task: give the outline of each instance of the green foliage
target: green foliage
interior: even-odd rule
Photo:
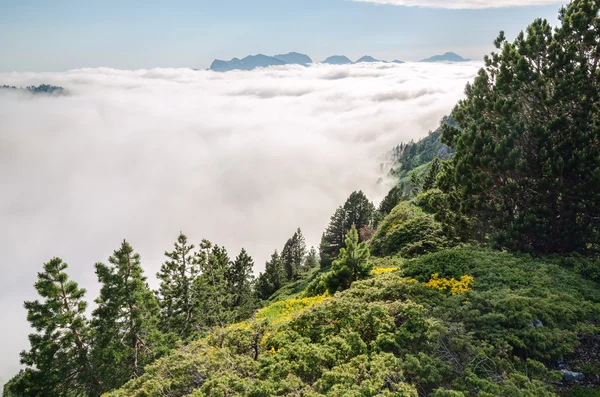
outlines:
[[[226,273],[226,277],[228,293],[232,296],[232,302],[235,313],[235,317],[234,321],[240,321],[250,317],[257,307],[257,303],[252,290],[252,286],[254,278],[253,273],[254,261],[243,248],[240,253],[235,259]]]
[[[200,275],[200,264],[203,260],[194,249],[194,245],[189,245],[186,236],[181,232],[172,252],[164,252],[169,259],[162,265],[157,277],[161,282],[157,295],[158,301],[161,309],[159,327],[164,332],[172,332],[185,341],[192,336],[198,324],[197,314],[195,307],[198,297],[194,285],[194,280]]]
[[[462,247],[443,251],[409,260],[384,259],[399,266],[402,270],[353,283],[349,289],[326,299],[315,297],[320,303],[304,305],[302,299],[293,299],[272,305],[250,321],[214,330],[208,336],[151,365],[143,375],[109,396],[184,396],[237,395],[260,396],[294,395],[317,396],[412,396],[423,395],[457,397],[470,396],[475,389],[478,396],[535,397],[556,396],[550,384],[557,379],[556,373],[546,366],[568,355],[578,343],[578,332],[598,333],[597,314],[600,307],[598,284],[584,280],[572,271],[549,260],[514,255],[473,247]],[[425,286],[434,271],[447,278],[471,274],[474,278],[473,290],[456,296]],[[543,327],[530,327],[533,320],[543,321]]]
[[[359,231],[366,227],[375,227],[378,218],[378,214],[373,203],[368,200],[365,194],[361,191],[351,193],[343,207],[339,207],[331,218],[330,222],[322,238],[319,251],[322,268],[328,268],[344,246],[346,233],[354,226]]]
[[[28,367],[13,379],[5,386],[5,396],[63,396],[66,391],[71,395],[100,395],[100,383],[89,356],[90,335],[88,321],[84,318],[87,305],[84,299],[85,290],[79,288],[77,282],[71,281],[65,271],[69,266],[57,257],[44,264],[44,271],[38,274],[38,280],[35,284],[35,288],[43,301],[29,301],[24,304],[27,314],[27,319],[36,332],[29,335],[31,349],[21,353],[21,363]]]
[[[561,25],[553,32],[548,22],[540,19],[535,21],[510,44],[501,32],[495,44],[499,51],[486,58],[486,66],[466,89],[466,98],[459,103],[452,113],[460,128],[446,127],[444,134],[445,143],[456,148],[454,181],[457,203],[462,212],[476,218],[482,232],[491,234],[498,246],[516,250],[559,253],[597,249],[600,213],[600,129],[600,75],[597,70],[600,45],[597,38],[600,33],[600,3],[593,0],[576,0],[561,10],[559,17]]]
[[[319,257],[317,252],[315,248],[311,247],[305,259],[303,267],[305,270],[309,270],[319,266]]]
[[[405,195],[402,185],[396,185],[385,197],[380,204],[379,208],[379,212],[384,215],[389,214],[400,202],[404,201],[408,201],[409,197],[408,195]]]
[[[403,143],[394,148],[389,154],[396,165],[392,173],[399,181],[396,189],[399,197],[399,193],[409,197],[414,195],[414,188],[420,187],[421,183],[420,179],[426,176],[430,169],[432,162],[436,159],[447,160],[452,158],[455,151],[447,146],[442,142],[442,126],[434,131],[430,131],[428,136],[416,142]],[[393,202],[393,199],[390,203],[380,207],[380,211],[385,214],[389,213],[401,200]],[[455,121],[450,117],[446,116],[441,121],[441,125],[448,125],[452,126],[456,125]]]
[[[207,240],[203,240],[200,247],[203,252],[206,259],[201,265],[201,275],[196,279],[194,288],[198,291],[198,297],[197,306],[200,328],[203,332],[214,326],[224,326],[231,323],[235,320],[236,315],[234,303],[235,297],[228,287],[227,278],[230,267],[230,259],[225,248],[211,243]]]
[[[576,386],[564,394],[562,395],[565,397],[600,397],[600,388],[590,389],[583,388],[579,386]]]
[[[404,257],[413,257],[425,253],[434,251],[449,246],[449,242],[444,233],[440,223],[436,222],[433,215],[425,213],[422,209],[410,202],[402,202],[396,207],[384,219],[380,224],[373,238],[369,244],[372,253],[377,256],[384,256],[388,255],[399,254]]]
[[[257,282],[256,291],[259,298],[265,300],[267,299],[283,286],[286,280],[286,277],[281,258],[276,250],[272,255],[270,260],[266,264],[265,272],[260,274]]]
[[[299,227],[294,234],[286,243],[281,254],[281,258],[286,275],[288,280],[291,280],[298,276],[301,270],[306,252],[306,247],[305,240]]]
[[[96,274],[101,285],[100,296],[96,299],[97,307],[93,313],[92,325],[93,329],[93,343],[92,356],[104,390],[111,390],[142,374],[145,366],[161,355],[163,347],[160,342],[160,334],[157,330],[159,306],[154,295],[147,285],[141,264],[141,259],[128,242],[124,241],[109,259],[109,266],[102,263],[96,263]]]
[[[364,242],[359,244],[359,237],[356,228],[352,227],[347,234],[345,241],[346,247],[341,249],[338,259],[333,262],[332,270],[327,276],[324,281],[327,288],[330,293],[347,289],[353,282],[368,276],[372,268],[372,264],[369,260],[370,256],[369,250]]]

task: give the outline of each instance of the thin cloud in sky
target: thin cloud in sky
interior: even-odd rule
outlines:
[[[412,7],[433,8],[456,9],[479,9],[502,8],[516,7],[535,6],[542,6],[556,4],[565,4],[566,0],[478,0],[353,0],[359,2],[365,2],[381,4]]]

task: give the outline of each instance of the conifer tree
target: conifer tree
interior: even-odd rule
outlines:
[[[229,294],[232,296],[232,304],[236,313],[235,320],[238,321],[246,318],[250,316],[254,308],[254,301],[252,293],[252,286],[254,278],[252,273],[254,265],[253,259],[249,256],[245,249],[242,249],[240,253],[231,264],[226,275]]]
[[[318,266],[319,264],[319,259],[317,251],[314,247],[311,247],[311,248],[308,253],[304,262],[304,268],[308,270],[312,269]]]
[[[200,330],[213,326],[223,326],[232,322],[235,318],[235,314],[233,310],[233,302],[234,298],[228,289],[227,276],[230,266],[230,260],[225,248],[217,245],[213,246],[211,242],[207,240],[203,240],[201,248],[204,253],[204,261],[200,264],[202,273],[196,280],[195,286],[198,297],[198,304],[197,308],[200,321]]]
[[[189,339],[196,328],[197,322],[196,314],[197,296],[194,283],[200,272],[200,266],[201,260],[198,253],[194,251],[194,244],[188,244],[187,237],[181,232],[172,252],[164,252],[169,259],[164,262],[157,277],[161,282],[158,294],[158,299],[161,311],[159,325],[162,332],[172,332],[184,340]]]
[[[361,230],[363,227],[372,226],[376,226],[374,223],[375,219],[374,217],[376,210],[373,203],[369,201],[365,194],[361,191],[351,193],[343,207],[346,214],[345,219],[345,231],[347,232],[354,225],[357,230]]]
[[[346,232],[346,211],[341,207],[338,208],[333,215],[327,228],[323,235],[320,246],[320,253],[321,267],[326,268],[330,267],[333,261],[337,256],[340,250],[343,246],[344,236]]]
[[[330,266],[332,262],[338,255],[340,251],[344,246],[346,233],[354,226],[358,231],[365,227],[376,227],[378,217],[374,204],[368,200],[365,194],[361,191],[356,191],[351,194],[346,201],[343,207],[339,207],[331,218],[330,222],[323,236],[320,247],[321,267],[326,268]]]
[[[300,228],[299,227],[293,237],[294,245],[293,243],[292,257],[293,265],[296,272],[299,272],[302,267],[306,253],[306,244],[305,239]]]
[[[368,276],[373,266],[369,261],[370,253],[368,248],[365,242],[359,243],[359,238],[357,229],[353,227],[347,234],[345,241],[345,248],[341,249],[338,259],[332,263],[332,272],[327,275],[325,282],[330,293],[342,290],[348,289],[353,282]]]
[[[301,269],[304,257],[306,254],[306,243],[299,227],[294,234],[286,243],[282,251],[281,258],[286,275],[288,280],[292,280],[297,275],[298,275]]]
[[[109,265],[101,263],[96,264],[96,274],[102,286],[99,296],[96,301],[98,306],[93,313],[93,355],[102,383],[106,390],[117,388],[130,379],[140,376],[143,372],[143,367],[157,357],[161,348],[155,330],[157,326],[159,306],[154,295],[149,288],[142,270],[140,256],[136,253],[128,242],[124,241],[109,259]]]
[[[12,380],[7,388],[11,393],[21,396],[100,396],[100,383],[89,356],[90,335],[85,313],[87,305],[84,299],[85,290],[79,288],[77,283],[69,279],[65,271],[69,266],[57,257],[44,264],[44,271],[39,274],[35,287],[42,300],[24,302],[28,321],[37,332],[29,335],[31,349],[21,353],[21,363],[29,367]]]
[[[466,87],[466,98],[453,110],[453,116],[460,127],[445,126],[444,139],[448,146],[456,147],[454,181],[458,207],[462,213],[475,217],[483,234],[492,236],[499,247],[529,251],[556,253],[597,249],[600,224],[600,102],[600,40],[600,2],[592,0],[575,0],[561,10],[559,17],[561,24],[554,32],[547,20],[537,19],[511,43],[502,32],[495,42],[498,51],[485,59],[486,64],[473,83]]]
[[[260,274],[257,286],[257,292],[260,299],[267,299],[272,296],[272,294],[282,287],[286,279],[286,276],[280,256],[276,250],[272,255],[270,260],[266,264],[265,272]]]

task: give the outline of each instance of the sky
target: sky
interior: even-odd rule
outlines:
[[[127,69],[174,67],[208,68],[213,59],[227,59],[260,53],[271,55],[293,51],[305,53],[318,62],[331,55],[345,55],[355,60],[365,54],[381,59],[417,60],[448,51],[454,51],[467,58],[480,59],[492,49],[492,41],[502,29],[512,38],[536,17],[548,18],[554,25],[559,7],[565,1],[547,0],[226,0],[114,0],[92,1],[70,0],[0,0],[0,46],[2,50],[0,71],[61,71],[85,67],[109,67]]]

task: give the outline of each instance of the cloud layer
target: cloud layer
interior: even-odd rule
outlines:
[[[402,6],[430,8],[461,9],[479,9],[500,8],[549,5],[556,4],[565,4],[566,0],[355,0],[353,1]]]
[[[35,297],[32,285],[43,262],[57,255],[69,263],[71,276],[89,291],[88,300],[95,298],[98,289],[92,264],[106,259],[125,237],[142,256],[143,263],[152,284],[165,252],[181,230],[195,243],[205,238],[227,247],[233,257],[244,246],[256,260],[256,271],[264,270],[264,260],[301,226],[310,244],[317,244],[333,210],[355,189],[363,189],[373,201],[381,199],[388,187],[376,184],[379,174],[377,158],[399,142],[422,137],[433,128],[463,94],[464,85],[476,75],[479,63],[448,65],[412,63],[402,65],[382,64],[343,66],[284,67],[223,74],[185,69],[163,69],[128,71],[108,69],[85,69],[59,73],[0,73],[0,84],[23,86],[47,83],[66,87],[72,94],[64,97],[46,97],[0,91],[0,225],[0,246],[3,256],[0,283],[0,308],[4,324],[0,348],[0,384],[18,370],[18,351],[27,348],[28,327],[22,302]]]

